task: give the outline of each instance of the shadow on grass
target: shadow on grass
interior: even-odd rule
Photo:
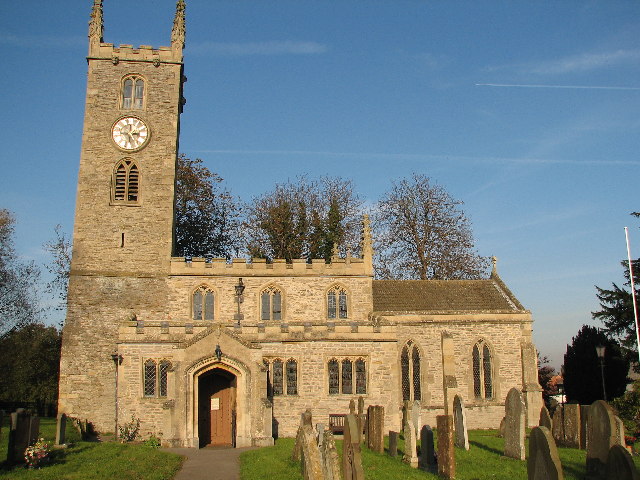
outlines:
[[[505,453],[504,452],[497,449],[483,444],[476,441],[471,440],[470,439],[469,444],[484,450],[498,455],[501,456]]]

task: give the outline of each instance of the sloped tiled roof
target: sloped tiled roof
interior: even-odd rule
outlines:
[[[524,308],[496,275],[488,279],[474,280],[373,280],[373,312],[470,312],[526,312]]]

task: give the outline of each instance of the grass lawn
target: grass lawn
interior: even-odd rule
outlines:
[[[526,462],[503,457],[504,439],[498,437],[496,431],[469,431],[469,438],[471,447],[469,451],[456,448],[456,480],[514,480],[527,478]],[[301,480],[300,463],[295,463],[291,459],[294,443],[294,438],[278,439],[275,446],[244,452],[241,456],[241,480],[271,480],[275,478],[282,480]],[[377,454],[363,447],[362,452],[363,469],[367,480],[413,479],[434,480],[439,479],[437,475],[412,468],[401,462],[404,443],[400,437],[398,447],[399,455],[394,459],[386,454]],[[586,452],[581,450],[565,448],[559,448],[559,455],[563,468],[565,480],[583,480],[585,473]],[[342,440],[335,440],[340,456],[342,449]],[[640,467],[640,458],[635,457],[636,466]],[[384,439],[388,447],[388,438]]]
[[[52,459],[50,464],[38,470],[28,470],[21,466],[10,469],[5,465],[7,450],[7,427],[3,428],[0,440],[0,479],[77,480],[168,480],[173,478],[183,464],[180,456],[141,445],[88,442],[81,441],[76,429],[67,422],[67,439],[73,446],[52,452]],[[56,419],[41,418],[41,436],[53,444],[55,437]]]

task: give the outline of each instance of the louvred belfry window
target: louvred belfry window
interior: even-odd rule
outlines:
[[[139,190],[140,176],[138,166],[131,160],[123,160],[116,165],[113,177],[113,190],[112,188],[113,201],[117,203],[125,203],[134,204],[138,202],[139,198]]]

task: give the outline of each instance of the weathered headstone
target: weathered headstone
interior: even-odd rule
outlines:
[[[365,444],[368,444],[367,435],[367,425],[365,425],[364,406],[364,399],[361,395],[358,399],[358,412],[357,419],[359,427],[362,433],[364,429],[365,440]]]
[[[368,434],[366,439],[368,448],[379,453],[384,453],[384,407],[380,405],[370,405],[367,410],[367,430]]]
[[[625,435],[625,429],[623,421],[617,416],[614,416],[616,428],[616,443],[623,446],[626,446]]]
[[[356,414],[356,408],[355,401],[352,399],[351,398],[349,405],[349,414],[354,415]]]
[[[360,433],[355,416],[356,415],[350,414],[345,419],[345,427],[343,439],[343,480],[364,480],[364,474],[362,466],[360,440]]]
[[[553,425],[552,434],[557,444],[572,448],[580,448],[581,421],[580,416],[581,410],[580,405],[574,404],[564,404],[556,409],[553,419]]]
[[[313,424],[312,413],[310,409],[306,409],[304,413],[301,414],[301,425],[304,425],[313,426]]]
[[[450,415],[437,415],[437,440],[438,462],[438,474],[445,478],[451,479],[455,478],[455,457],[453,436],[454,432],[453,423],[453,417]]]
[[[563,438],[563,428],[564,420],[563,422],[564,412],[564,405],[558,405],[555,410],[553,415],[551,432],[554,439],[557,444],[562,444]]]
[[[300,425],[297,431],[296,438],[294,445],[294,448],[292,454],[292,461],[298,462],[301,460],[303,444],[303,436],[304,434],[303,429],[303,425]]]
[[[37,441],[39,430],[39,417],[28,414],[24,409],[18,409],[10,415],[10,423],[8,440],[7,462],[10,464],[24,462],[24,452],[27,446]]]
[[[403,426],[404,445],[404,449],[403,462],[404,462],[417,469],[419,463],[417,455],[417,440],[415,431],[412,420],[408,417]]]
[[[469,450],[469,444],[466,420],[466,413],[463,398],[459,395],[455,395],[453,403],[453,414],[455,430],[455,446]]]
[[[437,469],[434,447],[434,436],[433,431],[429,425],[424,425],[421,429],[421,433],[420,438],[421,438],[420,461],[419,463],[421,468],[432,473],[436,473]]]
[[[302,442],[301,457],[301,465],[303,477],[304,480],[324,480],[323,464],[316,438],[315,432],[312,426],[306,424],[300,427],[302,433],[301,438]]]
[[[544,426],[532,428],[529,440],[529,453],[527,463],[528,480],[563,480],[563,473],[556,445],[549,429]]]
[[[520,391],[513,387],[508,393],[506,398],[505,409],[506,414],[504,438],[504,454],[505,456],[521,460],[525,460],[525,406]]]
[[[587,449],[586,456],[587,478],[599,479],[604,477],[606,473],[606,463],[610,448],[616,444],[616,429],[614,416],[610,406],[604,400],[598,400],[589,407],[589,412],[587,424]]]
[[[398,432],[394,431],[389,431],[389,455],[392,457],[396,457],[397,455],[398,436],[399,436]]]
[[[316,435],[318,443],[319,448],[323,449],[322,448],[322,446],[324,439],[325,424],[321,423],[317,423],[316,426]]]
[[[61,445],[65,444],[66,440],[66,421],[67,417],[64,413],[60,413],[57,415],[56,434],[55,441],[55,445]]]
[[[640,480],[640,474],[636,468],[630,453],[621,445],[613,445],[609,451],[606,466],[606,480]]]
[[[587,425],[588,419],[589,405],[581,405],[580,408],[581,425],[580,432],[580,448],[586,451],[587,445]]]
[[[506,417],[503,417],[501,420],[498,431],[498,436],[502,438],[503,438],[505,434],[506,422]]]
[[[552,425],[553,425],[551,417],[549,412],[546,406],[542,406],[540,413],[539,422],[539,426],[543,426],[552,431]]]
[[[334,437],[330,430],[326,429],[323,433],[323,439],[321,447],[320,446],[323,464],[324,480],[341,480],[342,476],[341,475],[339,457],[336,447]]]

